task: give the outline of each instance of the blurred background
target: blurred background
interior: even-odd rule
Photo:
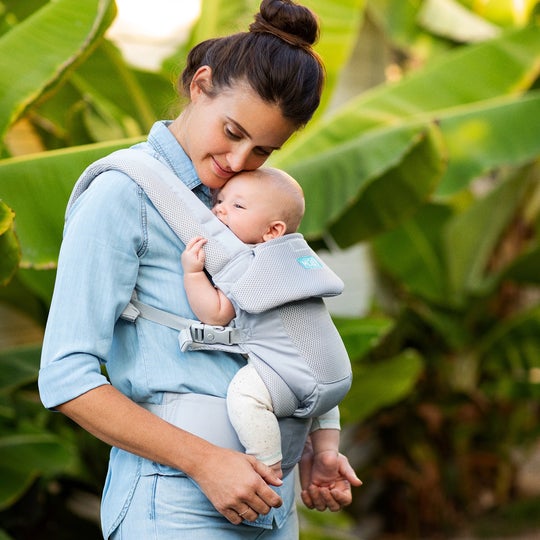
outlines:
[[[534,0],[304,0],[320,17],[322,33],[317,49],[326,64],[328,78],[321,106],[311,123],[271,158],[271,165],[284,168],[300,181],[305,191],[307,209],[301,232],[346,282],[345,293],[328,303],[353,363],[354,384],[342,406],[343,448],[365,484],[354,492],[354,504],[337,514],[301,510],[302,540],[501,539],[540,538],[540,231],[540,5]],[[94,159],[143,139],[155,119],[174,118],[182,109],[175,88],[188,48],[204,39],[246,29],[259,4],[253,0],[152,1],[118,0],[0,0],[0,539],[99,539],[99,503],[109,449],[65,418],[42,408],[36,387],[41,341],[54,281],[66,202],[78,174]]]

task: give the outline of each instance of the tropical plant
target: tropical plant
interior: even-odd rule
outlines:
[[[532,1],[520,17],[512,16],[510,1],[504,18],[473,12],[465,1],[305,0],[321,17],[322,35],[318,49],[327,66],[328,83],[318,116],[272,158],[272,164],[289,170],[304,186],[308,208],[301,230],[316,248],[345,247],[369,242],[385,295],[376,297],[372,312],[358,319],[337,320],[354,365],[355,383],[343,406],[343,419],[357,446],[379,449],[358,463],[368,487],[358,492],[356,509],[388,507],[410,532],[434,528],[433,515],[453,517],[481,506],[473,479],[481,440],[494,453],[497,485],[480,490],[498,504],[510,496],[512,481],[509,448],[522,443],[537,411],[525,398],[537,392],[530,381],[536,370],[536,301],[530,291],[538,279],[537,221],[540,96],[537,83],[540,60],[540,35]],[[185,45],[156,73],[145,73],[128,66],[104,34],[114,15],[113,0],[29,0],[23,3],[4,0],[0,31],[0,157],[0,298],[44,323],[51,295],[66,202],[77,175],[94,159],[140,139],[154,119],[174,114],[174,93],[169,73],[179,73],[186,51],[194,42],[244,26],[259,2],[252,0],[203,1],[200,17]],[[7,462],[0,508],[10,509],[37,482],[79,477],[94,490],[79,443],[84,434],[36,406],[35,379],[39,349],[2,352],[0,451],[29,458]],[[512,413],[503,438],[497,420],[502,410]],[[366,62],[372,41],[381,52],[374,63]],[[391,512],[381,511],[392,529]],[[428,496],[432,505],[421,506]]]

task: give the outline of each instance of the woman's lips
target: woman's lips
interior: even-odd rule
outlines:
[[[217,176],[224,179],[228,180],[232,177],[234,173],[225,169],[221,167],[215,158],[211,158],[214,164],[214,168]]]

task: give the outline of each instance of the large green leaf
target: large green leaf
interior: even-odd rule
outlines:
[[[36,380],[38,375],[40,356],[40,348],[30,347],[32,348],[19,348],[4,350],[0,350],[0,394],[11,391],[20,386]]]
[[[93,161],[119,148],[125,147],[141,140],[137,138],[80,147],[43,153],[0,161],[0,193],[5,203],[15,211],[16,231],[22,247],[22,266],[45,269],[55,268],[62,236],[65,208],[74,183],[87,165]]]
[[[445,305],[450,304],[451,299],[448,294],[448,277],[441,245],[441,238],[444,227],[451,215],[450,208],[440,205],[426,205],[412,218],[403,222],[399,227],[375,239],[372,243],[373,253],[379,266],[403,287],[410,294],[416,295],[435,303]]]
[[[519,98],[507,96],[442,112],[440,116],[440,126],[448,152],[448,167],[437,189],[437,195],[443,197],[454,193],[467,186],[471,180],[501,166],[519,166],[533,159],[540,154],[540,91],[532,91]]]
[[[9,125],[15,121],[29,105],[41,96],[45,90],[59,80],[103,33],[112,21],[115,14],[115,6],[113,0],[82,0],[75,2],[68,0],[59,0],[49,3],[0,38],[0,139]]]
[[[64,83],[53,95],[49,95],[30,108],[26,118],[32,125],[45,147],[52,149],[137,136],[148,132],[156,118],[169,118],[171,114],[176,115],[179,110],[171,111],[171,105],[179,102],[175,90],[168,77],[158,73],[136,71],[128,67],[117,49],[108,40],[102,40],[89,57],[71,73]],[[9,146],[13,153],[17,153],[16,147]],[[114,84],[103,84],[109,80],[114,80]]]
[[[485,197],[478,200],[465,211],[455,215],[448,223],[444,232],[443,241],[446,257],[450,289],[449,293],[457,300],[465,295],[481,290],[492,281],[488,269],[488,264],[493,255],[494,249],[500,239],[501,235],[521,204],[530,182],[526,175],[517,175],[512,179],[504,182]]]
[[[369,130],[391,125],[415,118],[419,121],[438,120],[440,112],[504,95],[516,95],[530,87],[540,72],[540,33],[538,24],[527,28],[507,33],[496,39],[473,46],[464,47],[446,54],[435,62],[395,83],[377,87],[351,100],[332,115],[307,127],[302,137],[280,151],[281,162],[293,162],[324,152],[330,145],[341,144],[354,139]]]
[[[527,176],[518,175],[503,183],[483,198],[473,200],[463,212],[454,212],[448,207],[441,205],[426,205],[412,218],[404,222],[397,228],[373,241],[373,251],[380,266],[409,292],[437,305],[456,308],[463,305],[465,300],[475,294],[487,294],[496,284],[500,278],[499,274],[491,275],[488,271],[488,264],[504,230],[520,205],[531,183]]]
[[[24,493],[32,481],[40,474],[52,474],[67,470],[75,463],[75,452],[73,448],[53,435],[45,434],[14,434],[6,436],[0,436],[0,476],[2,480],[0,484],[0,510],[5,508],[12,504]]]
[[[368,353],[390,329],[392,325],[392,320],[382,317],[366,317],[361,319],[347,318],[335,318],[334,321],[346,347],[348,354],[351,359],[360,359]]]
[[[130,137],[144,134],[149,131],[156,118],[162,118],[165,112],[164,105],[170,103],[175,97],[174,87],[167,78],[161,75],[148,73],[144,79],[144,85],[139,81],[136,71],[127,66],[120,53],[109,41],[103,40],[100,45],[77,70],[78,81],[73,81],[76,86],[82,85],[83,92],[82,96],[95,102],[101,107],[109,111],[115,122],[124,129],[121,136]],[[115,84],[103,84],[103,81],[114,78]],[[160,111],[153,108],[162,106]],[[108,137],[108,140],[121,137]]]
[[[329,144],[327,149],[316,155],[286,163],[278,157],[272,162],[287,169],[304,187],[307,211],[300,230],[310,239],[319,238],[329,229],[337,242],[343,246],[348,246],[389,228],[412,213],[433,191],[444,168],[444,153],[436,126],[402,125],[397,127],[370,131],[342,144]]]
[[[14,221],[14,213],[0,198],[0,252],[2,255],[0,258],[0,285],[5,285],[10,279],[15,272],[18,266],[20,258],[20,250],[18,242],[15,236],[13,225]]]
[[[449,168],[440,195],[460,189],[485,170],[503,164],[518,164],[531,159],[540,151],[539,123],[530,120],[538,116],[538,93],[519,97],[537,75],[540,64],[540,31],[535,27],[512,32],[490,42],[462,49],[396,84],[383,86],[352,100],[330,117],[309,127],[301,136],[272,157],[272,164],[286,169],[299,179],[306,191],[307,209],[302,231],[311,239],[320,237],[329,227],[340,243],[348,245],[393,226],[413,212],[434,191],[442,173],[443,143],[432,136],[419,145],[418,134],[430,119],[439,122],[444,143],[448,148]],[[488,66],[499,65],[496,75]],[[462,133],[468,137],[466,146],[462,142]],[[477,152],[474,137],[479,139]],[[478,76],[471,79],[473,70]]]
[[[341,414],[344,422],[361,422],[366,420],[370,415],[383,408],[394,404],[408,395],[423,371],[423,362],[421,358],[415,351],[407,350],[401,354],[383,361],[353,364],[353,373],[354,381],[353,386],[340,406]]]

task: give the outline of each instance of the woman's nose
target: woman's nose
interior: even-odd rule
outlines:
[[[242,171],[246,169],[246,165],[250,156],[251,152],[250,148],[244,147],[238,147],[231,151],[227,156],[229,168],[234,172],[238,172]]]

